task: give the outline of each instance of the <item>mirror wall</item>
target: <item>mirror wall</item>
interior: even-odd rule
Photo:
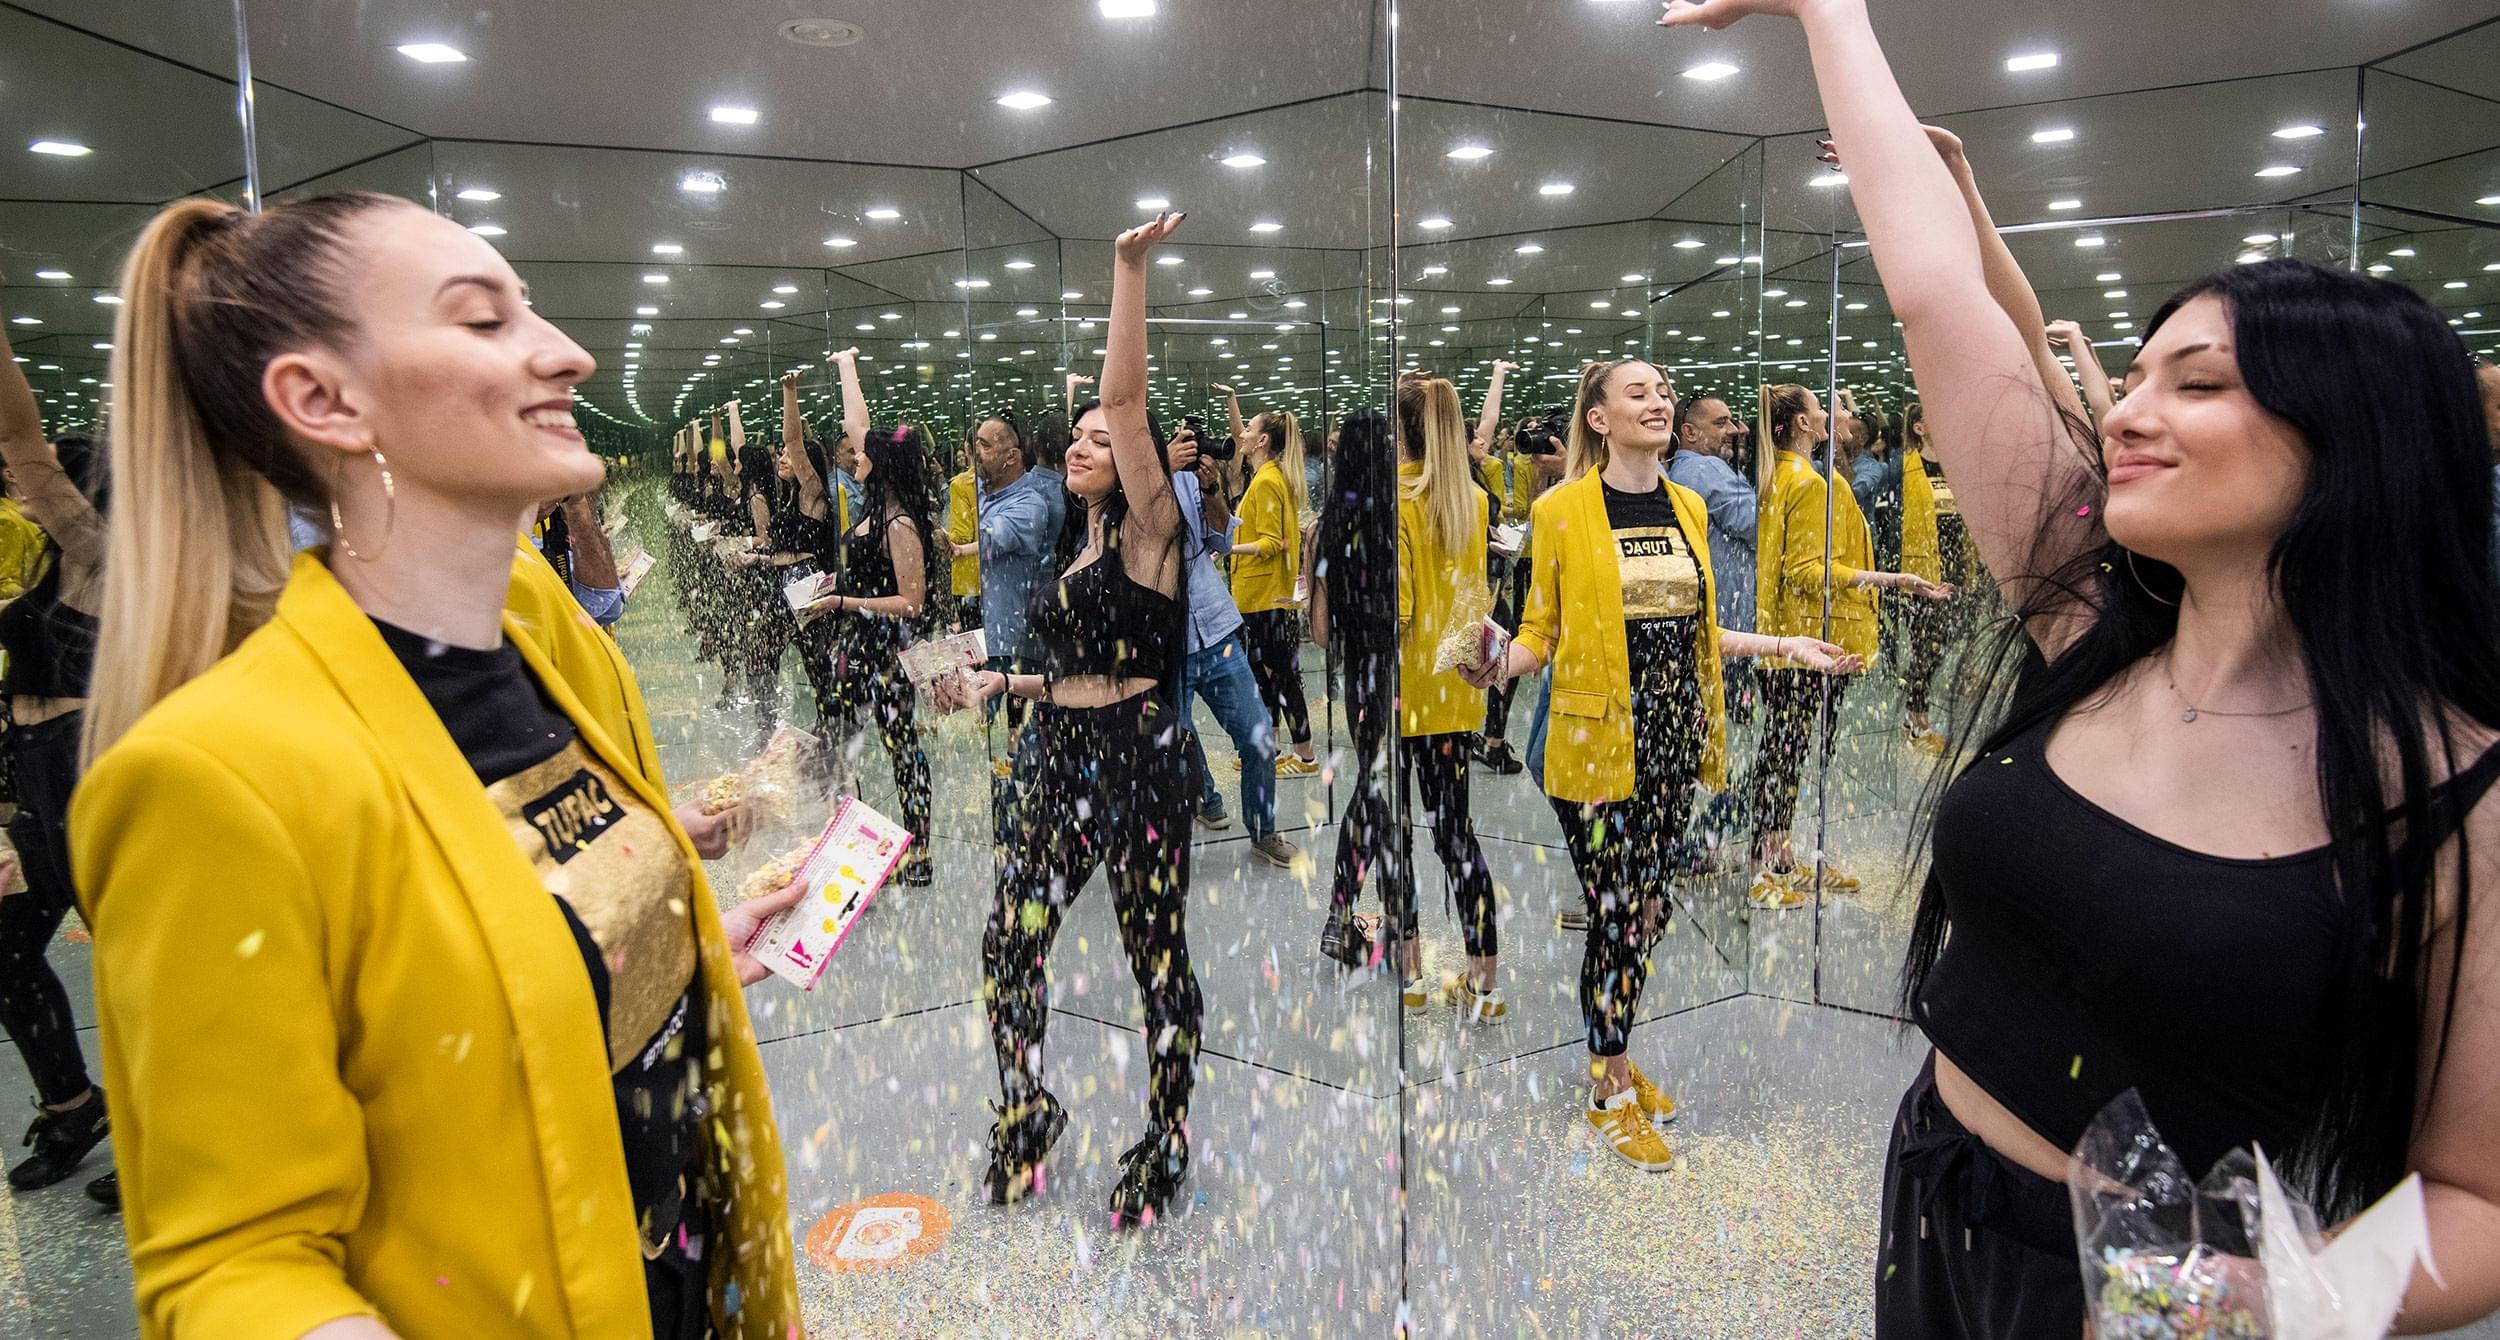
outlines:
[[[117,269],[152,211],[186,194],[285,201],[351,188],[410,199],[491,243],[598,368],[580,387],[583,431],[613,466],[597,515],[619,569],[650,565],[613,632],[640,680],[667,780],[692,804],[728,775],[767,799],[757,831],[706,873],[725,907],[819,829],[842,794],[904,819],[924,784],[930,883],[889,887],[812,991],[769,979],[748,993],[789,1163],[788,1212],[810,1331],[1166,1334],[1863,1333],[1883,1139],[1920,1049],[1899,1037],[1897,979],[1922,871],[1920,812],[1985,727],[2008,615],[1939,503],[1910,506],[1903,473],[1916,386],[1840,177],[1815,159],[1820,115],[1801,43],[1776,25],[1662,35],[1652,7],[1587,0],[1502,12],[1448,0],[1143,0],[649,12],[586,23],[577,7],[30,0],[0,6],[0,108],[30,144],[0,144],[0,308],[51,433],[101,428]],[[1187,1182],[1151,1232],[1116,1234],[1101,1216],[1146,1111],[1160,1036],[1103,874],[1070,904],[1048,955],[1048,1084],[1073,1115],[1037,1201],[1004,1209],[983,1203],[997,1097],[983,938],[1004,870],[1032,846],[1014,717],[940,710],[922,688],[905,731],[827,687],[765,586],[725,564],[674,480],[678,460],[842,435],[835,352],[853,349],[870,422],[918,443],[932,538],[981,545],[1000,480],[974,444],[1008,410],[1039,443],[1103,371],[1115,235],[1164,207],[1190,216],[1148,269],[1149,402],[1162,425],[1230,437],[1228,387],[1246,419],[1292,414],[1312,470],[1302,525],[1343,494],[1331,429],[1393,405],[1401,373],[1451,383],[1495,524],[1520,527],[1527,553],[1483,573],[1495,621],[1519,629],[1537,551],[1530,510],[1567,480],[1524,430],[1569,411],[1585,364],[1637,357],[1700,414],[1670,475],[1708,497],[1675,534],[1710,560],[1721,627],[1761,618],[1765,388],[1794,386],[1855,412],[1785,446],[1826,485],[1828,550],[1782,552],[1772,569],[1819,572],[1856,537],[1874,568],[1925,571],[1957,588],[1946,601],[1879,600],[1867,669],[1787,695],[1742,658],[1723,665],[1724,784],[1673,798],[1667,907],[1619,1021],[1626,1055],[1678,1103],[1669,1176],[1638,1177],[1611,1159],[1582,1121],[1591,1086],[1584,884],[1532,747],[1632,706],[1561,705],[1533,675],[1494,699],[1411,681],[1397,704],[1475,723],[1461,734],[1470,853],[1443,854],[1455,810],[1424,749],[1367,778],[1353,718],[1390,712],[1288,608],[1283,658],[1302,703],[1271,708],[1253,675],[1192,693],[1187,951],[1201,992]],[[2083,359],[2120,378],[2145,321],[2172,290],[2219,265],[2280,254],[2355,266],[2416,286],[2488,357],[2500,349],[2500,29],[2469,0],[2251,22],[2225,45],[2185,7],[2127,3],[2120,51],[2040,7],[1957,2],[1877,16],[1911,101],[1957,138],[2048,319],[2078,323]],[[65,1185],[15,1197],[0,1288],[58,1334],[130,1332],[121,1231]],[[1352,973],[1316,953],[1358,788],[1390,791],[1396,844],[1367,849],[1358,914],[1411,894],[1419,908],[1421,1006],[1402,1006],[1395,946]],[[931,572],[926,635],[998,623],[986,576],[948,559]],[[1637,728],[1629,797],[1649,805],[1698,762]],[[1261,811],[1236,735],[1298,757],[1306,717],[1310,773],[1278,776]],[[94,1056],[85,938],[74,920],[52,952]],[[1491,884],[1492,962],[1471,961],[1464,887],[1478,859]],[[1260,472],[1238,455],[1205,468],[1200,490],[1238,508]],[[1794,897],[1760,898],[1755,859],[1786,833]],[[1499,1023],[1459,993],[1462,977],[1499,985]],[[1829,591],[1786,596],[1814,631]]]

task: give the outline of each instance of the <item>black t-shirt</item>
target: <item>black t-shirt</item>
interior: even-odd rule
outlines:
[[[1603,485],[1608,520],[1621,555],[1619,571],[1632,680],[1636,693],[1671,668],[1688,675],[1703,597],[1699,566],[1662,481],[1659,487],[1643,493],[1629,493]]]
[[[377,628],[445,725],[562,911],[585,963],[607,1042],[628,1176],[641,1235],[657,1340],[702,1337],[710,1327],[703,1242],[709,1218],[693,1193],[705,1100],[701,1069],[708,1033],[696,981],[690,876],[661,820],[585,745],[571,721],[552,704],[511,643],[489,651],[450,647],[376,620]]]

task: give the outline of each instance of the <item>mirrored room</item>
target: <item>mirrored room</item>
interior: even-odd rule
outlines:
[[[2500,563],[2500,25],[2485,0],[2049,6],[2035,1],[769,0],[598,8],[570,0],[0,0],[0,459],[1,1102],[29,1125],[0,1146],[0,1336],[394,1336],[2190,1336],[2500,1334],[2497,948],[2461,850],[2500,839],[2500,688]]]

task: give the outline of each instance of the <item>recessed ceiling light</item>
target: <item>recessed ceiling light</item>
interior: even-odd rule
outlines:
[[[13,324],[24,326],[33,326],[43,324],[40,318],[29,316],[19,316],[11,319]]]
[[[496,237],[506,235],[507,230],[500,226],[489,223],[483,223],[470,226],[468,230],[477,235],[487,237]]]
[[[1248,278],[1255,281],[1275,279],[1275,272],[1270,269],[1260,269],[1249,272]]]
[[[1286,308],[1296,310],[1306,309],[1309,305],[1306,301],[1299,299],[1293,299],[1284,304]]]
[[[1253,168],[1264,165],[1268,161],[1256,153],[1246,152],[1238,152],[1221,159],[1223,165],[1238,169]]]
[[[784,302],[777,300],[766,300],[759,304],[761,310],[781,310],[787,306]]]
[[[1434,216],[1421,219],[1417,221],[1417,226],[1423,229],[1436,231],[1448,229],[1454,227],[1453,221],[1444,216]]]
[[[2286,177],[2299,173],[2302,169],[2296,166],[2286,165],[2271,165],[2257,171],[2254,175],[2259,178],[2268,179]]]
[[[1591,301],[1589,305],[1592,310],[1611,310],[1612,304],[1609,300],[1600,299]]]
[[[2401,247],[2391,250],[2388,254],[2393,257],[2406,258],[2413,258],[2417,253],[2413,247]]]
[[[109,342],[94,342],[92,348],[98,351],[110,351],[114,346]]]
[[[1188,295],[1194,297],[1201,297],[1210,296],[1213,292],[1212,288],[1200,287],[1196,287],[1188,290]]]
[[[2062,127],[2053,127],[2032,132],[2031,141],[2036,144],[2045,144],[2069,142],[2076,138],[2076,133],[2072,128]]]
[[[1548,197],[1560,197],[1572,195],[1576,188],[1574,183],[1559,181],[1540,184],[1539,194]]]
[[[709,108],[709,117],[714,123],[741,125],[752,125],[757,123],[760,115],[755,108],[729,105],[717,105]]]
[[[2030,72],[2054,68],[2060,64],[2060,54],[2051,50],[2017,55],[2006,60],[2006,69],[2010,72]]]
[[[1249,231],[1258,234],[1271,234],[1281,231],[1283,226],[1280,222],[1265,220],[1249,224]]]
[[[655,316],[659,314],[659,309],[654,306],[638,306],[635,310],[635,314],[641,316]]]
[[[2081,209],[2084,203],[2081,199],[2070,198],[2051,200],[2046,207],[2053,211],[2069,211]]]
[[[1029,260],[1021,259],[1013,259],[1004,263],[1004,268],[1013,271],[1023,271],[1035,268],[1035,263]]]
[[[1138,209],[1149,212],[1161,212],[1169,209],[1171,202],[1167,197],[1159,196],[1146,196],[1136,200],[1135,204]]]
[[[73,277],[70,271],[56,269],[37,270],[33,277],[43,280],[64,281],[69,280]]]
[[[2461,290],[2469,287],[2469,282],[2465,280],[2452,280],[2447,282],[2442,286],[2449,290]]]
[[[664,285],[669,282],[669,278],[666,274],[650,273],[642,276],[642,282],[648,285]]]
[[[2074,245],[2079,248],[2091,249],[2100,248],[2106,245],[2106,238],[2098,235],[2090,235],[2075,238]]]
[[[865,217],[871,220],[884,221],[898,220],[901,216],[900,210],[892,207],[876,207],[865,210]]]
[[[2493,194],[2477,198],[2475,204],[2482,206],[2500,206],[2500,194]]]
[[[847,249],[858,245],[855,239],[844,236],[835,236],[825,239],[823,245],[828,248],[839,249]]]
[[[1676,249],[1683,250],[1699,249],[1706,245],[1702,240],[1690,238],[1683,238],[1672,244]]]
[[[1049,95],[1029,90],[1020,90],[999,97],[996,101],[998,105],[1012,110],[1025,111],[1035,110],[1050,105],[1054,101]]]
[[[1845,173],[1830,171],[1817,175],[1809,180],[1808,185],[1813,187],[1824,188],[1843,186],[1849,182]]]
[[[1168,253],[1157,257],[1156,264],[1163,266],[1176,266],[1184,263],[1186,258]]]
[[[2255,233],[2243,238],[2244,245],[2255,247],[2269,246],[2279,240],[2276,234],[2269,233]]]
[[[495,201],[501,199],[501,193],[491,189],[474,187],[461,190],[457,194],[457,198],[462,200],[483,203]]]
[[[2325,133],[2323,129],[2317,125],[2304,123],[2286,126],[2273,132],[2273,138],[2288,140],[2297,140],[2318,137]]]
[[[1728,78],[1740,72],[1739,66],[1720,62],[1710,62],[1691,67],[1682,71],[1682,77],[1701,82],[1714,82]]]
[[[1486,284],[1490,286],[1510,286],[1514,281],[1507,277],[1493,277],[1486,280]]]
[[[689,172],[680,181],[681,190],[688,193],[704,194],[719,193],[725,189],[725,180],[716,172]]]
[[[1441,265],[1435,265],[1424,268],[1420,273],[1420,277],[1436,277],[1446,275],[1448,271],[1448,267]]]
[[[653,244],[651,251],[657,255],[681,255],[684,249],[681,244],[663,242]]]
[[[954,281],[955,286],[960,289],[972,290],[990,288],[990,280],[974,277],[969,277]]]
[[[2112,283],[2120,282],[2124,279],[2120,272],[2102,272],[2095,276],[2095,282]]]
[[[899,320],[901,316],[899,312],[884,312],[879,314],[879,319],[887,321]]]
[[[1064,291],[1060,296],[1062,301],[1073,301],[1080,300],[1084,295],[1079,291],[1069,290],[1071,291]]]
[[[2106,290],[2103,295],[2105,299],[2121,299],[2128,296],[2129,290],[2122,288]]]
[[[1530,242],[1522,244],[1515,248],[1515,254],[1524,255],[1534,255],[1543,253],[1544,249],[1541,244]]]
[[[37,154],[72,158],[88,156],[93,151],[87,146],[73,142],[49,140],[38,140],[29,145],[30,151]]]
[[[1628,284],[1644,284],[1648,282],[1648,276],[1640,273],[1626,273],[1620,277],[1620,282]]]
[[[1099,8],[1103,17],[1117,19],[1153,17],[1157,11],[1157,0],[1100,0]]]
[[[781,284],[775,286],[772,290],[775,294],[790,295],[798,293],[800,289],[794,284]]]
[[[439,43],[413,43],[400,45],[395,49],[402,55],[417,62],[429,64],[466,62],[469,58],[458,49]]]
[[[1461,144],[1448,150],[1445,156],[1451,159],[1462,161],[1477,161],[1491,156],[1494,151],[1490,146],[1479,144]]]

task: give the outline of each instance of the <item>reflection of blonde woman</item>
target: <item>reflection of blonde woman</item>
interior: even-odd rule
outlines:
[[[800,1325],[771,1099],[740,993],[744,928],[725,928],[685,830],[672,819],[631,672],[606,639],[515,561],[515,524],[535,501],[597,488],[603,471],[574,424],[573,390],[594,364],[532,309],[512,268],[480,239],[406,201],[365,194],[316,198],[256,214],[189,200],[157,216],[131,254],[115,343],[116,485],[86,778],[69,829],[96,944],[95,974],[142,1336],[782,1336]],[[290,557],[283,499],[327,517],[333,542]]]
[[[1482,717],[1483,691],[1458,672],[1436,670],[1439,647],[1458,628],[1463,609],[1487,615],[1488,502],[1474,475],[1457,391],[1447,380],[1410,374],[1399,383],[1397,399],[1401,439],[1397,573],[1402,757],[1427,813],[1436,850],[1455,898],[1469,961],[1468,971],[1452,989],[1451,1000],[1475,1021],[1492,1022],[1507,1012],[1498,989],[1494,886],[1471,823],[1468,784],[1469,761]],[[1412,1008],[1427,1002],[1419,945],[1412,924],[1401,929],[1405,1003]],[[1401,826],[1400,842],[1412,842]]]
[[[1531,580],[1522,623],[1505,662],[1482,677],[1486,683],[1554,666],[1543,778],[1588,901],[1580,991],[1593,1083],[1585,1116],[1618,1155],[1644,1171],[1663,1171],[1674,1156],[1652,1123],[1672,1119],[1676,1105],[1628,1060],[1628,1037],[1647,974],[1646,953],[1665,923],[1668,877],[1697,785],[1722,786],[1726,766],[1721,658],[1781,656],[1785,663],[1824,671],[1857,669],[1841,648],[1806,636],[1773,637],[1719,629],[1707,542],[1708,510],[1699,496],[1665,479],[1660,460],[1674,440],[1675,401],[1666,375],[1641,359],[1590,364],[1582,374],[1570,433],[1565,482],[1546,491],[1532,511]]]
[[[1876,591],[1895,588],[1942,600],[1951,590],[1914,574],[1874,571],[1873,538],[1851,488],[1830,489],[1808,455],[1830,436],[1833,423],[1813,391],[1785,383],[1761,389],[1763,430],[1774,449],[1760,458],[1756,561],[1757,629],[1770,636],[1813,635],[1825,638],[1861,660],[1873,657],[1879,643]],[[1789,832],[1799,792],[1803,759],[1812,736],[1820,734],[1822,758],[1828,763],[1833,748],[1837,713],[1849,681],[1773,662],[1759,669],[1767,723],[1748,782],[1755,827],[1755,865],[1750,897],[1757,907],[1783,908],[1801,905],[1809,872],[1797,872]],[[1830,888],[1854,889],[1858,881],[1823,862],[1822,879]]]
[[[1244,622],[1244,639],[1264,704],[1292,742],[1292,751],[1278,751],[1275,768],[1277,778],[1311,777],[1317,773],[1311,724],[1300,668],[1301,627],[1295,587],[1301,575],[1302,517],[1308,511],[1304,443],[1297,419],[1288,411],[1265,412],[1245,423],[1231,388],[1212,388],[1226,396],[1240,461],[1253,475],[1237,509],[1238,523],[1232,548],[1231,588]]]

